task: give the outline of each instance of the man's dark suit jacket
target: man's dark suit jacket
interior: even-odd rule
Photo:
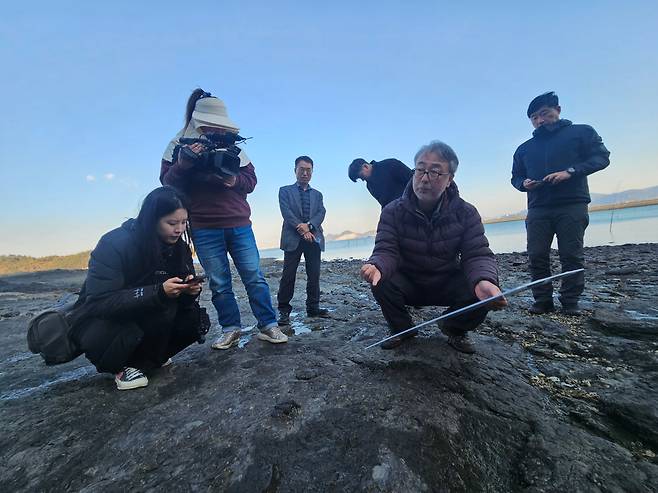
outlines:
[[[283,222],[281,235],[280,248],[285,251],[294,251],[298,246],[300,241],[304,241],[297,231],[296,226],[303,222],[302,215],[302,207],[300,193],[297,183],[290,185],[281,187],[279,191],[279,206],[284,220]],[[319,244],[321,251],[324,251],[325,245],[322,226],[326,211],[323,205],[323,197],[320,192],[309,186],[310,200],[310,217],[308,222],[312,227],[311,231],[315,236],[316,240]]]

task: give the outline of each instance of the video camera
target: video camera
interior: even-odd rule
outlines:
[[[194,162],[196,166],[205,171],[216,174],[223,177],[234,176],[238,175],[240,171],[240,160],[239,156],[241,149],[236,145],[236,142],[242,142],[248,139],[235,134],[227,133],[225,134],[213,134],[205,135],[199,138],[180,138],[180,144],[175,151],[181,152],[188,159]],[[205,149],[202,153],[196,154],[187,147],[182,146],[196,143],[203,145]]]

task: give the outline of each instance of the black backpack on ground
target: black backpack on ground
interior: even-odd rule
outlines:
[[[50,308],[37,315],[29,322],[27,336],[28,348],[33,353],[41,355],[47,365],[55,365],[68,362],[83,354],[71,338],[72,325],[70,321],[69,316],[77,298],[75,295],[69,295]]]

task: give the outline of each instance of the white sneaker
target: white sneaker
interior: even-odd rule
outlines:
[[[169,359],[161,365],[162,368],[166,367],[172,364],[173,364],[173,360],[171,358],[167,358]]]
[[[288,337],[280,330],[278,326],[273,327],[262,331],[257,335],[258,339],[269,342],[274,344],[285,343],[288,341]]]
[[[148,384],[148,379],[139,369],[128,367],[126,367],[119,373],[115,375],[115,380],[118,390],[127,390],[142,387],[146,387]]]

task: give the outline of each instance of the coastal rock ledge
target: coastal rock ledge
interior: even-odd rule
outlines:
[[[209,344],[193,346],[175,357],[172,365],[152,373],[148,388],[119,393],[111,377],[97,374],[83,357],[62,366],[47,367],[27,350],[25,336],[28,319],[63,295],[79,288],[85,271],[56,271],[0,277],[0,491],[224,491],[249,492],[330,491],[654,492],[658,490],[658,244],[587,248],[585,311],[581,317],[527,315],[528,292],[510,299],[510,308],[491,315],[473,338],[479,352],[472,357],[454,352],[436,327],[426,328],[417,339],[393,351],[363,348],[385,336],[385,323],[368,287],[358,279],[360,260],[324,262],[322,278],[323,305],[332,310],[332,320],[305,319],[303,309],[305,275],[300,267],[294,301],[300,309],[292,318],[294,334],[288,344],[275,346],[259,341],[246,331],[240,347],[227,351],[211,351]],[[525,253],[498,255],[503,288],[529,281]],[[274,295],[278,286],[282,263],[265,259],[262,266]],[[252,320],[241,283],[235,283],[245,322]],[[412,309],[418,321],[435,317],[436,310]],[[208,291],[203,291],[203,304],[210,306]],[[218,335],[214,327],[208,340]]]

